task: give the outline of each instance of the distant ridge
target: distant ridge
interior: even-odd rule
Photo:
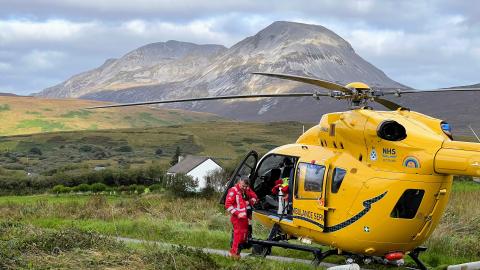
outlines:
[[[0,96],[20,96],[12,93],[4,93],[0,92]]]

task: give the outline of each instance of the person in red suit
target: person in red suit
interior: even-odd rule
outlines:
[[[233,241],[230,252],[230,256],[237,259],[240,258],[240,245],[246,242],[249,232],[249,223],[251,219],[251,214],[249,214],[251,207],[256,203],[258,199],[254,191],[249,186],[249,178],[245,177],[240,179],[235,186],[229,189],[225,203],[225,208],[231,215],[230,220],[233,226]]]

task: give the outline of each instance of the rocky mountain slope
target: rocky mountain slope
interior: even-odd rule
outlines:
[[[321,26],[289,22],[275,22],[253,36],[248,37],[229,48],[218,45],[201,45],[172,41],[151,44],[135,50],[117,60],[109,60],[99,68],[77,75],[58,85],[42,91],[39,95],[52,97],[76,97],[106,101],[127,102],[154,100],[159,99],[259,93],[280,93],[300,91],[313,91],[319,89],[305,84],[251,75],[255,71],[285,73],[310,76],[337,82],[343,84],[354,81],[362,81],[374,87],[399,88],[407,87],[392,80],[381,71],[357,55],[349,43],[331,31]],[[266,121],[293,120],[317,122],[323,113],[348,109],[347,103],[327,98],[317,101],[310,98],[264,99],[242,101],[214,101],[189,103],[170,106],[198,111],[211,112],[227,117],[243,120]],[[418,94],[395,99],[396,102],[421,112],[445,119],[457,125],[464,126],[472,122],[480,122],[472,115],[478,115],[480,110],[473,100],[479,100],[479,94],[474,93],[456,94]],[[459,108],[469,108],[463,111],[458,113]]]
[[[128,53],[119,59],[109,59],[101,66],[93,70],[76,75],[61,84],[48,88],[42,91],[39,96],[60,98],[71,97],[80,97],[87,94],[94,93],[99,91],[123,89],[138,86],[142,86],[182,81],[190,77],[198,71],[204,68],[210,63],[211,59],[215,57],[226,50],[225,46],[217,45],[197,45],[192,43],[173,41],[168,41],[149,44],[132,51]]]
[[[219,45],[202,45],[173,41],[154,43],[137,49],[118,59],[110,59],[96,69],[77,75],[58,85],[46,89],[38,95],[49,97],[78,97],[114,101],[140,101],[163,98],[175,98],[179,97],[268,92],[286,92],[293,91],[302,86],[293,83],[249,75],[254,71],[280,72],[306,75],[344,83],[359,80],[364,81],[374,86],[393,87],[405,87],[390,79],[381,71],[357,55],[349,43],[331,31],[321,26],[287,22],[275,22],[255,35],[242,40],[228,49]],[[201,110],[212,106],[186,105]]]

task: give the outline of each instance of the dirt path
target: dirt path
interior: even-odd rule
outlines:
[[[115,237],[115,239],[122,242],[131,243],[144,243],[153,244],[166,247],[174,247],[179,245],[167,243],[156,241],[152,241],[137,239],[121,237]],[[267,256],[266,259],[274,260],[284,262],[294,262],[307,264],[311,264],[313,261],[309,260],[293,258],[277,256]],[[228,256],[228,251],[224,250],[205,248],[200,249],[206,253],[224,256]],[[322,262],[319,266],[326,268],[337,266],[336,264]],[[241,253],[241,256],[244,257],[250,255],[250,253]]]

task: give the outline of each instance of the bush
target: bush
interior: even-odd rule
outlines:
[[[122,145],[124,146],[121,146],[115,149],[115,151],[120,152],[132,152],[133,150],[131,146],[127,145]]]
[[[40,148],[36,147],[32,147],[29,151],[30,154],[37,155],[42,155],[42,152]]]
[[[231,176],[224,170],[219,169],[211,172],[207,175],[207,185],[206,189],[209,189],[214,191],[215,192],[223,192],[228,181],[228,177]]]
[[[91,152],[93,151],[93,147],[90,145],[82,145],[79,149],[79,151],[84,152]]]
[[[146,187],[143,185],[135,185],[135,187],[134,192],[138,194],[143,194],[145,191]]]
[[[166,189],[173,195],[181,197],[188,197],[194,194],[195,191],[198,186],[198,184],[191,176],[176,174],[178,175],[172,176],[168,176],[167,178],[166,185]]]
[[[95,183],[90,186],[90,190],[95,193],[101,192],[105,191],[108,187],[105,184],[101,183]]]
[[[67,193],[71,192],[71,188],[70,187],[66,187],[63,185],[57,185],[52,188],[51,192],[56,194]]]
[[[163,154],[163,150],[160,148],[158,148],[155,152],[156,155],[162,155]]]
[[[80,185],[73,187],[73,191],[76,192],[86,192],[91,191],[91,186],[88,184],[80,184]]]
[[[163,189],[162,185],[158,184],[154,184],[149,186],[150,191],[154,192],[158,191],[162,191],[164,188]]]

